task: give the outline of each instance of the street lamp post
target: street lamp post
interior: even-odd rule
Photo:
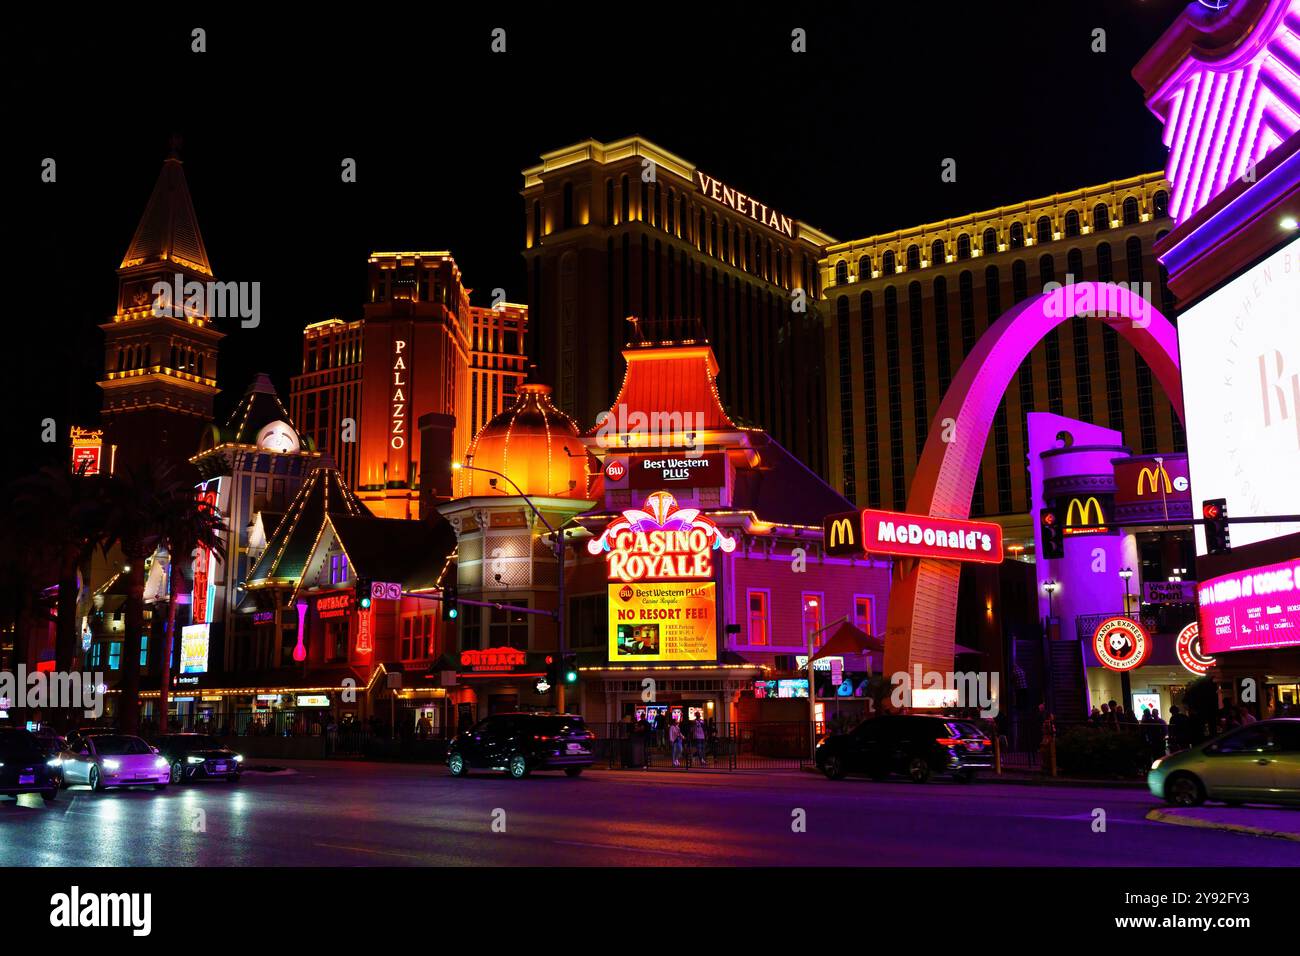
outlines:
[[[1050,629],[1053,616],[1053,595],[1058,586],[1057,582],[1053,580],[1048,580],[1043,583],[1042,587],[1048,596],[1049,602],[1049,610],[1047,622],[1047,628],[1050,637]]]
[[[455,462],[452,467],[454,471],[465,470],[484,472],[505,480],[526,503],[554,539],[554,551],[557,562],[557,606],[552,618],[556,621],[558,653],[562,664],[564,663],[566,648],[564,625],[565,546],[562,529],[557,531],[537,508],[530,499],[509,476],[495,470],[463,463]],[[565,712],[566,675],[562,675],[556,686],[556,708],[559,713]]]
[[[1123,579],[1125,588],[1124,614],[1127,616],[1130,612],[1130,580],[1134,573],[1131,568],[1125,567],[1118,572],[1119,576]]]

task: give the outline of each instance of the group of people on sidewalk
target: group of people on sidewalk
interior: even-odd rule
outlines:
[[[632,744],[631,759],[634,765],[647,767],[650,748],[660,741],[670,749],[673,767],[681,766],[683,755],[689,751],[700,765],[708,766],[708,743],[715,733],[709,722],[702,718],[687,721],[671,720],[657,728],[644,715],[635,721],[629,721],[628,738]]]

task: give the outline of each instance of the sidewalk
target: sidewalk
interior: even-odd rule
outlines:
[[[1009,784],[1035,786],[1078,787],[1116,789],[1146,789],[1146,781],[1091,778],[1051,777],[1034,770],[1005,770],[1000,776],[991,771],[981,771],[977,777],[977,784]],[[815,767],[805,766],[801,768],[803,772],[820,773]]]
[[[1224,830],[1300,842],[1300,808],[1268,808],[1256,806],[1237,807],[1215,806],[1202,806],[1191,808],[1159,808],[1151,810],[1145,817],[1150,820],[1191,827]]]

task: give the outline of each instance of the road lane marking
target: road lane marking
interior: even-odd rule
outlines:
[[[400,857],[411,859],[426,859],[425,855],[403,853],[362,847],[317,842],[314,845],[318,847],[348,850],[358,852]]]
[[[595,848],[631,852],[684,857],[695,859],[711,859],[707,854],[695,854],[633,847],[625,845],[588,842],[581,841],[551,840],[554,844],[591,848]]]

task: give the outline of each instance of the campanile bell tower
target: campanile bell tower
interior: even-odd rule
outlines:
[[[180,160],[173,145],[120,267],[117,308],[111,321],[101,325],[105,335],[105,371],[99,384],[103,392],[102,416],[106,442],[117,445],[117,468],[154,458],[178,465],[197,453],[202,430],[212,419],[216,385],[218,343],[224,336],[213,327],[206,294],[192,300],[170,296],[160,302],[159,283],[177,290],[198,282],[206,292],[213,277]]]

